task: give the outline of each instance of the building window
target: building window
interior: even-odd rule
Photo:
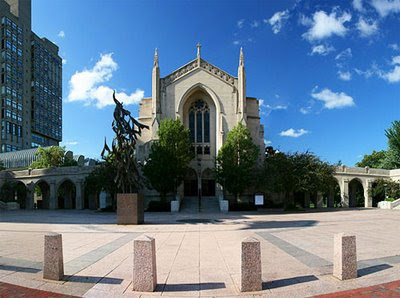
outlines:
[[[210,143],[210,111],[208,106],[203,100],[199,99],[193,103],[189,110],[189,125],[190,135],[191,141],[197,145],[196,153],[199,155],[206,154],[210,154],[209,148],[203,150],[203,146]]]

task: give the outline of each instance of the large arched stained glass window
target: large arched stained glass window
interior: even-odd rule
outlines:
[[[189,110],[189,125],[191,141],[197,144],[204,144],[210,142],[210,111],[208,106],[203,100],[199,99],[192,104]]]

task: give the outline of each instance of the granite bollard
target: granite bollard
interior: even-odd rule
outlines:
[[[64,276],[63,252],[62,245],[62,235],[57,233],[49,233],[44,236],[44,253],[43,274],[43,278],[51,280],[62,280]]]
[[[117,224],[122,225],[136,224],[140,224],[144,223],[144,207],[143,196],[138,193],[117,193]]]
[[[357,278],[357,264],[356,241],[356,236],[343,233],[339,233],[334,235],[334,259],[333,276],[341,280],[345,280]]]
[[[241,291],[243,292],[258,291],[262,290],[262,283],[261,260],[261,254],[260,243],[257,239],[252,237],[248,237],[242,241],[241,246]]]
[[[133,246],[133,291],[148,292],[152,292],[155,290],[157,283],[156,256],[155,247],[155,239],[144,235],[142,235],[133,240]]]

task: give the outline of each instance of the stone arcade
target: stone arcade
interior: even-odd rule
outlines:
[[[260,157],[264,152],[264,127],[260,124],[259,105],[258,99],[246,96],[246,78],[243,52],[241,48],[237,78],[201,58],[201,45],[197,44],[197,58],[161,79],[157,49],[155,53],[152,75],[152,97],[143,99],[140,104],[139,117],[140,122],[149,126],[150,130],[144,131],[138,142],[138,160],[143,161],[148,155],[152,141],[157,140],[157,132],[161,121],[166,118],[181,119],[185,126],[190,129],[190,135],[195,153],[195,157],[190,164],[191,170],[184,182],[178,189],[178,196],[183,197],[217,197],[221,192],[221,188],[216,183],[212,176],[212,170],[214,166],[214,159],[225,140],[228,132],[240,122],[249,127],[254,143],[260,147]],[[152,192],[148,191],[146,194],[147,198],[151,197]]]

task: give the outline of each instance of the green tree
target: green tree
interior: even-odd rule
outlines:
[[[367,166],[371,168],[383,168],[384,166],[385,160],[387,157],[387,153],[385,150],[377,151],[374,150],[371,154],[366,154],[360,162],[356,163],[357,168],[358,167],[367,167]]]
[[[333,166],[321,160],[316,156],[310,152],[287,154],[281,152],[265,158],[263,168],[259,182],[259,187],[266,192],[285,193],[285,206],[294,205],[293,194],[296,192],[307,192],[311,193],[322,192],[328,192],[335,182],[333,175],[335,170]]]
[[[64,147],[54,146],[44,148],[39,146],[37,153],[36,151],[37,159],[31,164],[31,168],[36,169],[56,167],[73,166],[77,165],[76,161],[65,156],[65,152],[66,152]]]
[[[253,142],[249,130],[241,123],[240,123],[230,131],[225,142],[219,151],[216,161],[216,179],[227,191],[235,196],[236,203],[241,194],[253,184],[255,176],[256,163],[259,156],[259,148]]]
[[[178,187],[182,182],[186,174],[193,156],[191,149],[191,144],[189,130],[185,128],[180,120],[165,119],[161,122],[158,133],[159,139],[152,144],[151,150],[148,159],[143,168],[143,172],[153,188],[159,192],[162,200],[165,201],[166,195],[169,193],[176,193]]]
[[[400,121],[393,121],[391,127],[386,130],[385,129],[385,134],[388,140],[388,150],[384,164],[386,167],[391,169],[396,168],[400,168]]]
[[[378,179],[373,182],[372,188],[368,191],[370,195],[375,198],[376,197],[382,200],[385,200],[386,198],[393,199],[399,199],[400,197],[400,183],[394,181],[381,179]]]

